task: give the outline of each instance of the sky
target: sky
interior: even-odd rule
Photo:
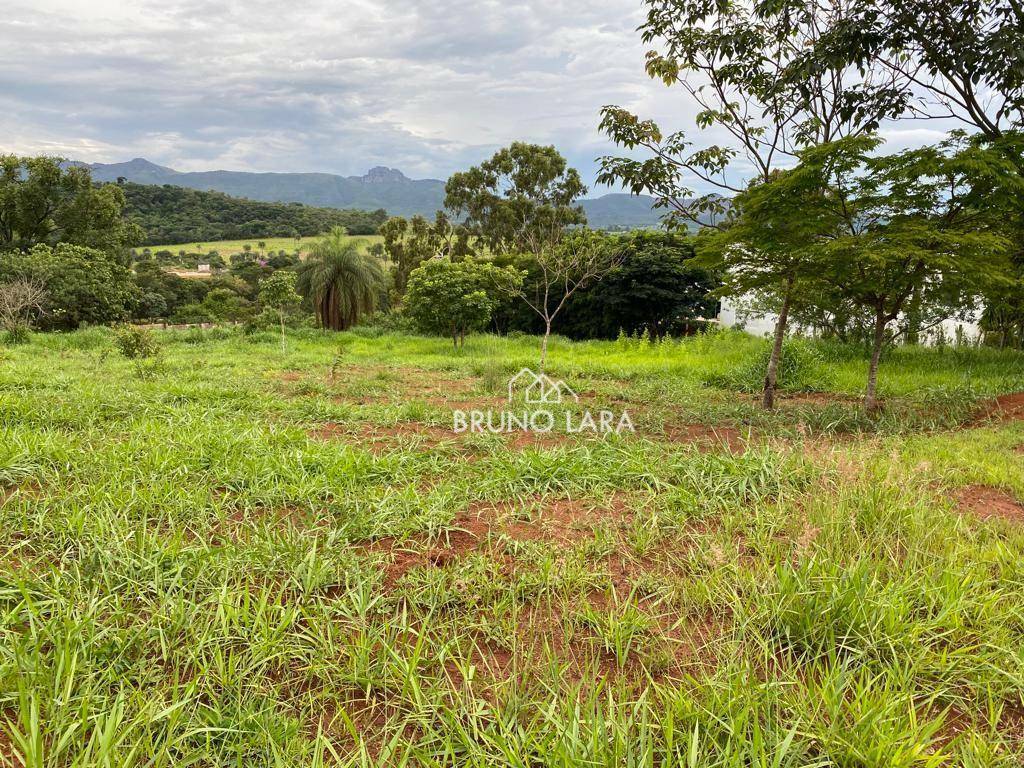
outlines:
[[[90,162],[116,162],[140,157],[181,170],[316,171],[359,176],[375,165],[394,166],[414,178],[442,178],[481,161],[515,139],[555,145],[592,186],[599,155],[620,153],[597,129],[600,107],[614,103],[658,122],[664,130],[692,129],[696,107],[680,90],[649,79],[644,72],[645,45],[636,29],[642,19],[641,0],[346,0],[335,2],[152,0],[7,0],[0,24],[0,152],[54,154]],[[937,140],[939,131],[920,127],[888,128],[893,148]],[[699,137],[701,141],[722,140],[712,132]]]

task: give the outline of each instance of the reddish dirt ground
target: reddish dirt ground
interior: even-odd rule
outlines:
[[[391,589],[402,576],[414,567],[428,565],[443,567],[477,550],[493,535],[503,534],[520,541],[544,541],[565,545],[583,539],[602,520],[627,518],[633,514],[623,498],[614,496],[607,507],[592,502],[569,499],[531,499],[524,502],[476,503],[460,514],[444,533],[430,542],[421,536],[400,540],[388,537],[374,541],[362,548],[363,552],[382,553],[391,561],[385,565],[385,585]],[[518,520],[513,516],[517,509],[530,509],[530,520]]]
[[[958,490],[954,496],[961,511],[982,519],[1001,518],[1024,524],[1024,506],[1008,493],[1000,489],[982,485],[972,485]]]
[[[671,442],[675,443],[692,444],[711,449],[723,447],[733,453],[742,453],[745,449],[746,436],[734,427],[724,426],[714,426],[702,424],[687,424],[683,425],[665,425],[665,437]]]
[[[984,404],[978,416],[978,420],[993,419],[1003,421],[1024,420],[1024,391],[1001,396]]]

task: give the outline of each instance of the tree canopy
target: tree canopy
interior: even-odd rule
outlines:
[[[116,185],[93,185],[88,168],[73,165],[65,166],[59,158],[43,157],[24,158],[11,155],[0,156],[0,250],[16,249],[26,251],[37,245],[73,244],[117,254],[143,240],[143,231],[138,225],[127,221],[123,216],[126,201],[123,191]]]
[[[126,183],[119,186],[125,196],[125,214],[144,229],[145,235],[142,244],[202,243],[211,241],[256,238],[317,236],[339,226],[343,227],[351,234],[362,235],[375,234],[387,217],[384,210],[373,211],[349,210],[309,206],[298,203],[259,202],[212,191],[202,191],[168,185],[159,186]]]
[[[39,326],[47,330],[74,330],[84,323],[100,324],[127,320],[141,295],[130,270],[111,254],[102,250],[66,243],[60,243],[53,247],[43,244],[37,244],[27,252],[11,251],[0,253],[0,282],[21,278],[33,280],[44,286],[46,297],[46,313],[39,318]]]
[[[570,167],[554,147],[515,142],[478,166],[452,175],[446,185],[445,206],[459,217],[465,216],[467,224],[489,249],[496,252],[514,250],[536,253],[544,246],[558,239],[567,227],[584,224],[586,220],[582,208],[575,203],[587,190],[578,172]]]
[[[448,335],[457,348],[463,343],[466,333],[484,328],[490,320],[501,292],[516,289],[522,277],[512,268],[500,268],[488,263],[468,259],[456,262],[445,257],[429,259],[412,271],[403,303],[404,310],[421,332]]]

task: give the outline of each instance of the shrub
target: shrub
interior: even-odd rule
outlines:
[[[11,252],[0,254],[0,282],[24,279],[38,282],[45,287],[47,312],[38,318],[39,326],[44,330],[73,330],[85,324],[101,324],[127,320],[141,295],[130,270],[109,253],[91,248],[61,243],[56,246],[37,245],[27,253]]]
[[[780,389],[799,392],[813,392],[828,391],[833,388],[832,378],[823,357],[807,339],[789,338],[784,341],[778,372],[778,385]],[[742,364],[723,374],[717,374],[706,377],[705,382],[714,386],[742,392],[755,393],[762,390],[771,350],[766,344],[760,354],[750,357]]]
[[[211,323],[216,321],[215,316],[201,304],[193,303],[180,306],[171,318],[171,322],[179,324],[192,324]]]
[[[141,359],[155,357],[159,352],[159,346],[154,336],[150,331],[135,326],[125,325],[115,331],[114,341],[115,345],[122,356],[128,359]]]
[[[429,259],[411,272],[403,307],[405,312],[419,330],[425,333],[449,336],[457,347],[461,345],[467,332],[481,329],[489,322],[496,303],[497,285],[521,283],[521,276],[512,269],[501,269],[489,263],[469,261],[454,262],[446,259]]]
[[[3,335],[3,340],[6,345],[18,345],[28,343],[31,338],[31,332],[28,324],[11,324],[5,331]]]

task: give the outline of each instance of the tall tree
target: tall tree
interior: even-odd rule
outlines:
[[[585,224],[585,215],[576,202],[587,190],[576,170],[570,167],[554,147],[515,142],[478,166],[451,176],[446,184],[445,206],[458,217],[465,217],[467,225],[486,247],[495,252],[519,251],[536,254],[559,240],[567,227]]]
[[[61,159],[48,157],[23,158],[12,155],[0,156],[0,250],[28,250],[37,245],[52,245],[66,243],[98,249],[119,256],[126,248],[142,242],[142,229],[124,218],[125,195],[117,185],[93,186],[89,168],[78,166],[63,167]]]
[[[399,296],[404,295],[409,274],[426,260],[438,256],[446,256],[458,261],[473,252],[469,242],[469,231],[466,227],[452,223],[443,211],[438,211],[433,223],[418,215],[406,219],[402,217],[392,217],[380,226],[379,233],[383,239],[381,251],[394,265],[394,287]]]
[[[317,320],[323,328],[333,330],[346,330],[357,322],[360,315],[374,309],[380,284],[383,280],[383,269],[376,259],[362,251],[362,242],[348,237],[344,229],[336,228],[311,246],[306,260],[299,269],[297,287],[299,291],[313,302]]]
[[[670,227],[696,223],[719,228],[727,220],[730,207],[726,198],[741,193],[751,185],[769,182],[778,169],[793,165],[801,148],[870,132],[885,117],[893,114],[893,75],[882,68],[865,67],[859,62],[820,60],[806,62],[803,51],[828,32],[848,22],[855,0],[813,0],[807,3],[747,3],[740,0],[645,0],[647,15],[641,30],[644,42],[659,46],[647,55],[647,74],[679,89],[700,106],[695,122],[699,130],[715,127],[729,138],[727,142],[697,147],[684,130],[665,135],[654,121],[643,119],[613,104],[603,109],[600,128],[623,148],[645,150],[647,157],[602,157],[599,182],[623,185],[635,194],[649,193],[666,212],[665,221]],[[782,310],[777,318],[763,401],[769,408],[774,399],[772,370],[777,369],[787,325],[787,313]],[[781,307],[788,308],[796,281],[791,269],[776,272]],[[856,109],[849,108],[849,82],[858,81],[865,98]],[[791,76],[798,63],[803,65],[800,79]],[[698,183],[705,191],[698,196],[689,185]]]
[[[797,83],[805,70],[836,64],[867,64],[885,69],[893,83],[886,95],[893,113],[922,118],[952,118],[992,139],[1024,127],[1024,6],[1016,0],[853,0],[844,23],[832,27],[802,50],[787,72],[788,82]],[[846,110],[870,109],[876,95],[854,80],[848,88]],[[803,3],[787,2],[783,7],[800,8]]]
[[[854,0],[847,22],[833,28],[806,47],[787,72],[788,82],[799,83],[805,68],[837,63],[861,63],[890,72],[894,86],[888,95],[893,113],[910,118],[955,120],[1000,151],[1015,166],[1017,175],[1024,175],[1024,152],[1020,152],[1019,137],[1024,128],[1024,6],[1017,0]],[[982,319],[982,326],[998,335],[1000,343],[1024,343],[1014,328],[1024,329],[1024,225],[1024,206],[1019,195],[1006,197],[997,186],[985,206],[1004,210],[1002,227],[1014,244],[1018,275],[1013,285],[991,290]],[[852,80],[846,108],[857,111],[872,103],[873,96]],[[783,6],[799,8],[800,3],[788,2]]]

